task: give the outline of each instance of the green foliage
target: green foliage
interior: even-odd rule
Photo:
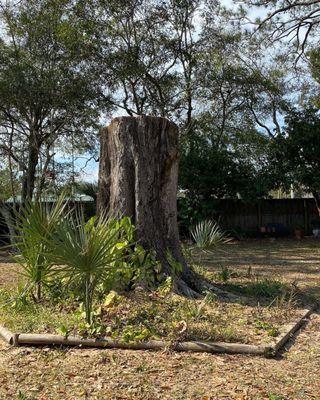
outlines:
[[[23,392],[19,390],[19,391],[18,395],[17,400],[35,400],[35,397],[31,396],[33,397],[31,397],[27,395]]]
[[[196,195],[192,195],[188,192],[178,197],[178,220],[180,231],[183,235],[188,236],[190,228],[206,218],[211,217],[216,211],[216,205],[214,201],[204,200],[200,198],[201,197]]]
[[[182,311],[183,316],[187,321],[191,318],[197,321],[202,320],[200,319],[205,318],[206,312],[206,305],[209,304],[215,300],[215,299],[210,296],[208,293],[200,303],[195,302],[185,301],[180,307],[180,312]]]
[[[256,279],[255,281],[247,283],[243,285],[241,284],[237,284],[227,283],[227,287],[231,290],[250,296],[258,298],[263,298],[263,297],[272,299],[280,297],[287,291],[287,287],[281,280],[273,278],[265,278],[261,279]]]
[[[264,278],[264,279],[259,280],[250,284],[246,287],[246,293],[249,295],[256,297],[265,297],[274,298],[282,294],[285,288],[285,286],[283,282],[277,279]]]
[[[318,82],[319,85],[320,81],[320,48],[316,47],[310,51],[308,55],[309,57],[309,64],[313,78]],[[317,94],[316,92],[316,98],[315,96],[314,102],[317,108],[319,108],[320,104],[320,98],[319,89]]]
[[[215,277],[219,280],[223,282],[227,282],[229,280],[234,277],[237,277],[238,275],[236,272],[227,267],[223,267],[222,266],[221,271],[218,272]]]
[[[299,189],[301,188],[317,197],[320,192],[320,164],[319,160],[320,146],[320,137],[319,133],[320,125],[320,117],[316,108],[309,108],[301,111],[292,111],[286,118],[286,124],[285,135],[277,137],[273,144],[272,149],[273,164],[278,171],[278,175],[282,175],[282,181],[286,189],[292,184]]]
[[[64,195],[61,195],[54,206],[49,206],[41,201],[29,202],[25,205],[21,205],[18,209],[14,209],[15,220],[13,228],[17,232],[14,241],[14,246],[19,252],[15,258],[19,263],[32,289],[36,289],[35,295],[38,301],[41,297],[41,288],[43,284],[47,284],[52,276],[57,273],[49,256],[47,240],[57,229],[64,219],[65,209]]]
[[[87,316],[87,309],[85,305],[81,303],[76,313],[77,323],[77,329],[80,334],[84,335],[103,336],[108,333],[108,328],[103,324],[102,317],[102,307],[100,306],[91,309],[91,313],[90,316],[91,320],[89,323]],[[61,330],[62,335],[64,330],[66,335],[69,333],[66,326],[62,326],[62,332]]]
[[[11,176],[10,172],[8,168],[2,168],[0,171],[0,201],[2,200],[4,201],[8,199],[8,198],[12,196],[12,189],[13,191],[14,189],[15,193],[19,193],[19,181],[16,175]],[[1,162],[0,164],[0,168],[1,168]]]
[[[139,327],[131,325],[126,325],[122,333],[121,339],[125,342],[128,343],[137,342],[145,340],[149,338],[151,333],[149,329],[145,327]]]
[[[104,216],[92,219],[87,224],[82,213],[66,216],[56,228],[55,232],[48,238],[47,243],[50,254],[51,263],[60,264],[62,276],[70,281],[76,281],[84,290],[84,299],[86,320],[90,325],[92,322],[92,311],[94,298],[98,286],[102,284],[111,287],[116,281],[121,280],[127,275],[127,263],[124,262],[127,255],[127,250],[132,243],[130,235],[133,235],[133,230],[129,218],[124,217],[122,220],[108,219]]]
[[[202,248],[209,248],[223,243],[227,243],[229,240],[227,236],[221,229],[217,222],[210,220],[206,220],[197,224],[190,232],[192,237],[195,242],[197,247]]]
[[[94,315],[93,306],[96,296],[102,296],[113,288],[125,289],[132,282],[143,280],[154,283],[156,267],[160,268],[150,252],[146,252],[142,247],[134,243],[134,228],[129,218],[125,217],[120,220],[114,219],[109,219],[105,216],[95,217],[86,222],[82,212],[75,211],[65,212],[64,194],[62,194],[55,205],[50,207],[39,201],[29,203],[16,212],[16,223],[15,228],[17,232],[16,245],[19,253],[16,257],[20,264],[27,279],[28,289],[36,289],[35,296],[39,302],[41,295],[41,288],[44,284],[47,292],[54,302],[67,298],[71,298],[83,300],[86,319],[88,324],[92,324]]]
[[[90,45],[84,32],[84,24],[77,11],[74,2],[61,0],[23,1],[16,3],[8,2],[2,5],[0,12],[0,19],[3,30],[0,40],[0,100],[1,104],[0,117],[1,130],[0,137],[0,149],[6,157],[10,156],[15,172],[21,171],[22,191],[23,199],[31,197],[36,184],[38,191],[49,185],[49,179],[46,183],[46,173],[52,166],[53,145],[65,152],[70,150],[70,132],[76,139],[71,146],[84,151],[92,151],[97,139],[91,128],[97,128],[98,111],[97,102],[97,87],[98,75],[93,80],[92,69],[89,62],[83,62],[87,58]]]
[[[129,259],[130,264],[134,275],[132,281],[134,285],[139,284],[145,285],[150,288],[154,287],[157,283],[161,281],[163,277],[161,263],[156,260],[155,253],[152,251],[147,251],[140,245],[136,244],[130,252]]]
[[[183,266],[180,262],[176,261],[176,260],[170,251],[167,251],[166,256],[168,262],[170,267],[172,276],[176,276],[180,274],[183,270]]]
[[[203,129],[202,133],[195,131],[189,143],[183,143],[182,155],[180,165],[179,186],[184,189],[189,193],[190,199],[193,203],[201,202],[210,204],[211,198],[221,198],[228,197],[235,198],[239,196],[244,199],[255,199],[263,197],[268,193],[272,184],[268,179],[268,174],[265,173],[267,161],[266,159],[268,140],[258,133],[254,134],[254,138],[238,138],[239,143],[228,144],[217,146],[215,142],[215,136],[210,131],[210,127],[204,126],[198,129]],[[199,203],[193,210],[194,213],[202,209],[203,205]],[[250,154],[255,152],[255,156]],[[229,150],[234,147],[233,151]]]
[[[34,302],[28,293],[25,293],[21,287],[19,291],[13,290],[9,290],[0,292],[0,307],[1,323],[13,331],[33,332],[54,331],[59,327],[65,326],[70,332],[77,323],[77,317],[74,311],[75,311],[76,304],[71,300],[65,300],[62,302],[54,304],[49,301],[42,300],[42,302]]]
[[[259,329],[266,331],[268,335],[268,336],[275,337],[279,335],[279,331],[272,323],[268,322],[260,321],[262,320],[258,319],[255,321],[255,325],[259,331]]]

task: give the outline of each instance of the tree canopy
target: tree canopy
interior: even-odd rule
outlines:
[[[2,2],[0,15],[3,29],[0,39],[0,152],[3,157],[2,167],[8,175],[10,187],[13,182],[21,182],[21,188],[15,188],[26,198],[47,189],[52,179],[61,180],[73,173],[72,166],[68,175],[66,165],[60,165],[63,154],[97,154],[98,128],[114,114],[165,116],[174,121],[180,128],[181,162],[180,187],[203,197],[234,196],[255,199],[268,195],[275,179],[270,164],[269,147],[277,137],[283,135],[284,117],[304,102],[303,97],[317,105],[315,81],[319,80],[319,52],[312,35],[318,30],[317,3],[313,2],[273,2],[246,1],[247,5],[254,5],[265,11],[264,17],[254,22],[261,28],[252,31],[243,23],[249,20],[249,11],[228,9],[218,2],[206,2],[202,0],[132,0],[126,1],[84,0],[22,0],[17,3]],[[308,48],[303,59],[303,70],[297,71],[286,54],[291,45],[285,34],[297,34],[303,27],[308,41]],[[269,41],[277,39],[281,45],[271,50]],[[298,33],[300,52],[305,47]]]

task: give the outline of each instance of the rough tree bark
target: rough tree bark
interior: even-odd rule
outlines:
[[[180,245],[177,221],[177,193],[179,156],[178,147],[178,129],[176,125],[165,118],[148,116],[120,117],[114,119],[109,126],[101,130],[101,145],[99,179],[98,208],[99,212],[107,211],[114,216],[130,216],[136,228],[137,241],[146,249],[155,250],[158,259],[161,263],[164,274],[173,276],[175,288],[178,292],[188,295],[195,295],[204,289],[204,283],[188,266],[183,256]],[[173,272],[168,254],[183,267],[179,275]]]

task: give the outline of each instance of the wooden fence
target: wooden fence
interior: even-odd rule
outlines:
[[[212,217],[219,220],[223,228],[227,230],[240,230],[247,233],[250,232],[253,234],[259,231],[259,228],[271,224],[280,224],[289,231],[293,231],[295,227],[302,226],[307,234],[311,234],[314,221],[319,219],[314,200],[310,198],[302,199],[264,199],[254,203],[250,203],[235,199],[227,199],[215,200],[213,206],[214,212]],[[4,240],[9,232],[0,214],[0,241]]]
[[[220,222],[224,229],[231,230],[238,229],[247,232],[257,232],[260,227],[266,226],[272,224],[282,225],[286,230],[291,231],[296,227],[303,227],[307,234],[311,234],[315,221],[319,220],[317,210],[313,198],[296,198],[294,199],[264,199],[254,203],[245,202],[241,200],[229,199],[216,200],[214,206],[216,218],[220,218]]]

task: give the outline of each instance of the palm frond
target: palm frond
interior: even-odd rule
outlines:
[[[220,227],[216,221],[212,220],[205,220],[200,222],[194,227],[190,231],[192,237],[197,246],[201,248],[208,248],[216,246],[223,243],[227,243],[230,239]]]

